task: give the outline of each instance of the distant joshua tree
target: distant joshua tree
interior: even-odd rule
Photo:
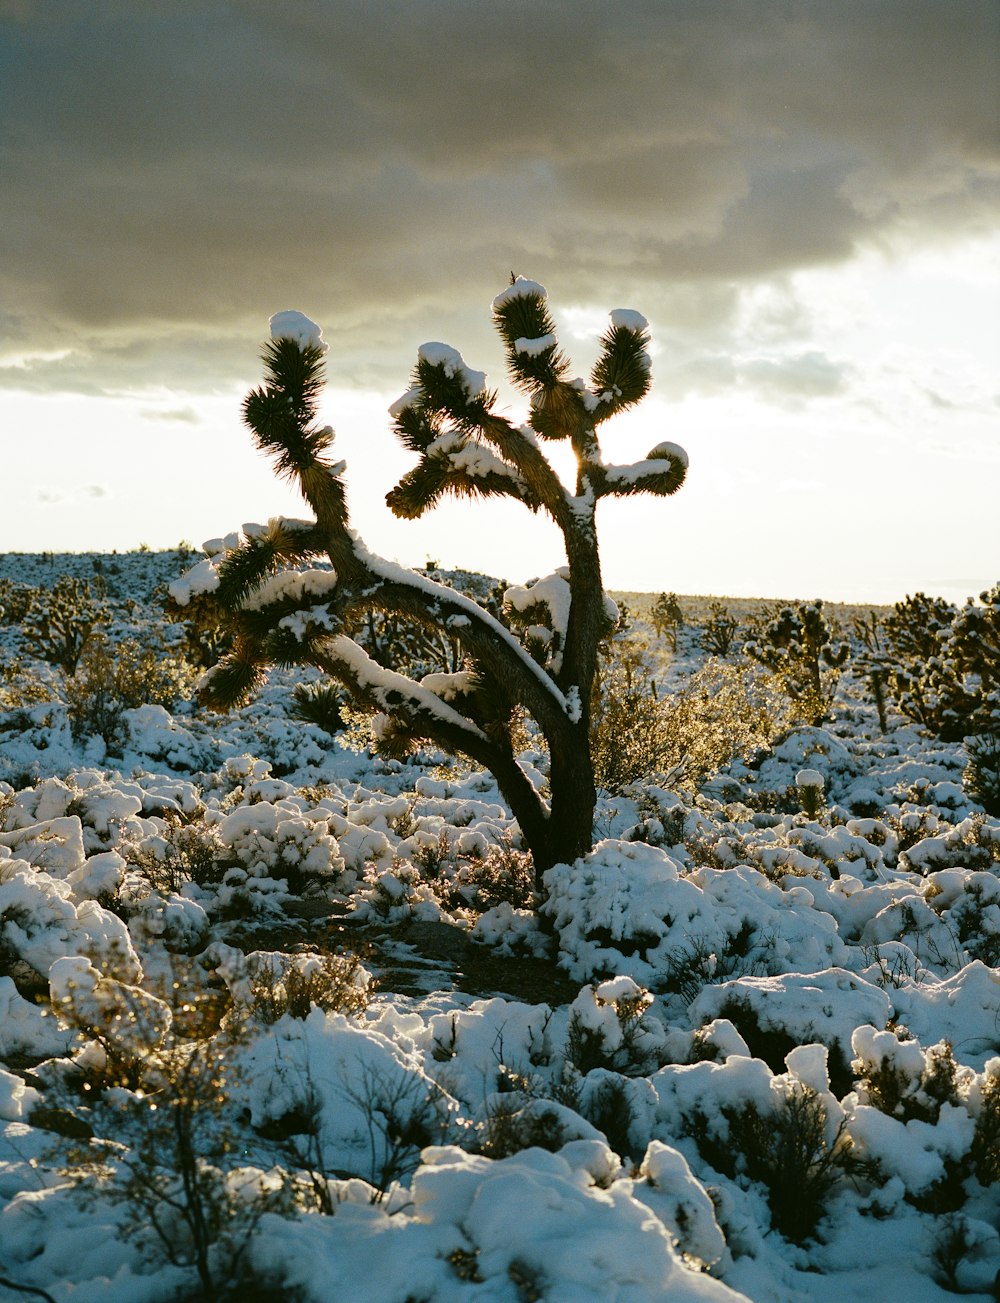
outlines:
[[[217,708],[235,706],[259,688],[269,664],[311,664],[341,683],[355,703],[375,713],[374,729],[381,752],[398,756],[423,740],[470,757],[493,774],[533,855],[537,881],[552,864],[571,861],[591,849],[596,792],[589,740],[591,704],[599,644],[612,627],[615,611],[602,586],[595,513],[601,498],[645,493],[670,496],[684,481],[688,457],[677,444],[659,443],[638,463],[613,466],[602,459],[597,427],[643,398],[650,385],[647,321],[633,310],[614,310],[589,381],[571,378],[541,286],[519,276],[493,300],[493,320],[505,347],[508,374],[529,400],[529,423],[517,426],[498,413],[484,375],[468,368],[457,350],[436,342],[420,346],[411,387],[390,409],[398,439],[419,459],[386,497],[396,516],[417,519],[448,493],[461,497],[513,499],[552,518],[564,539],[567,566],[505,594],[514,633],[469,596],[372,554],[349,528],[343,463],[328,459],[334,431],[316,423],[325,348],[319,328],[299,313],[281,313],[271,319],[271,338],[263,353],[267,380],[245,400],[244,414],[259,449],[273,456],[279,474],[297,483],[315,518],[308,520],[273,519],[266,527],[250,527],[172,587],[177,602],[210,590],[230,614],[234,648],[204,679],[203,698]],[[352,636],[371,609],[404,618],[459,640],[465,659],[460,670],[413,679],[376,663]],[[541,794],[515,754],[515,724],[522,709],[537,722],[550,751],[549,796]],[[547,442],[569,443],[577,462],[576,485],[565,488],[543,451]],[[321,557],[333,568],[304,568]]]

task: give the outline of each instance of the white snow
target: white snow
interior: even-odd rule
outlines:
[[[283,310],[271,316],[269,322],[271,340],[289,339],[293,341],[302,349],[309,347],[318,348],[325,352],[328,346],[323,339],[321,327],[301,312],[293,310]]]
[[[492,301],[492,307],[495,312],[505,303],[516,298],[536,295],[544,299],[547,295],[545,288],[536,282],[518,275],[513,283],[500,292]]]
[[[276,1298],[519,1302],[537,1296],[566,1303],[747,1299],[755,1303],[834,1303],[870,1297],[989,1303],[1000,1255],[1000,1191],[992,1168],[976,1168],[1000,1090],[1000,821],[972,806],[960,783],[965,751],[894,723],[880,734],[872,707],[848,677],[824,728],[793,727],[754,764],[733,763],[696,796],[646,783],[599,801],[594,851],[548,873],[550,938],[532,911],[509,902],[476,904],[474,882],[488,865],[517,863],[519,835],[490,774],[422,752],[404,764],[352,749],[288,715],[290,692],[302,672],[280,670],[255,703],[227,717],[148,703],[130,711],[120,752],[72,734],[62,701],[0,711],[0,1230],[4,1276],[67,1300],[151,1303],[192,1292],[194,1273],[156,1260],[93,1181],[75,1196],[63,1176],[69,1145],[50,1129],[51,1108],[93,1109],[108,1055],[97,1039],[68,1025],[109,1024],[132,1055],[156,1054],[193,990],[247,1003],[270,973],[278,1000],[300,981],[317,980],[336,945],[368,949],[348,983],[368,1010],[268,1014],[230,1052],[226,1123],[236,1143],[226,1181],[250,1200],[292,1162],[271,1140],[313,1102],[334,1216],[311,1209],[263,1216],[245,1258]],[[794,1245],[776,1229],[769,1188],[747,1169],[737,1136],[748,1105],[775,1135],[790,1101],[818,1100],[826,1144],[845,1139],[867,1166],[833,1185],[816,1237]],[[409,680],[357,657],[354,668],[388,704],[395,688],[456,721],[471,683],[465,670]],[[565,575],[520,587],[519,610],[541,604],[550,638],[565,618]],[[452,590],[384,562],[378,572],[447,599],[458,621],[480,618]],[[952,1291],[937,1281],[936,1248],[954,1230],[963,1238]],[[107,1100],[114,1142],[126,1143],[130,1088],[116,1085]],[[663,691],[690,674],[701,653],[681,636]],[[530,738],[517,763],[541,787],[549,764]],[[799,811],[795,787],[822,787],[825,809],[814,819]],[[320,570],[290,581],[319,600],[337,581]],[[121,609],[116,631],[151,628],[154,609]],[[482,996],[461,989],[478,971],[479,946],[492,983]],[[456,951],[454,963],[421,948],[425,935]],[[14,652],[17,632],[0,623],[0,652]],[[123,591],[140,561],[121,557]],[[233,534],[210,550],[216,559],[240,540]],[[568,689],[564,708],[580,712],[579,690]],[[939,1070],[953,1054],[951,1086]]]

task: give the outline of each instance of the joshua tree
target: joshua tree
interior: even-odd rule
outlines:
[[[650,388],[647,321],[632,310],[613,311],[590,380],[571,379],[541,285],[518,277],[492,301],[511,379],[529,397],[530,423],[518,426],[499,415],[483,374],[468,369],[458,351],[437,342],[420,347],[411,387],[390,409],[397,437],[419,460],[386,497],[398,517],[418,518],[444,495],[510,498],[550,516],[564,536],[567,566],[505,596],[520,637],[471,599],[440,583],[371,554],[349,527],[342,463],[327,459],[334,432],[316,423],[325,348],[318,326],[296,312],[271,318],[271,339],[263,351],[267,382],[245,399],[244,415],[259,449],[274,457],[278,473],[298,484],[315,517],[308,521],[277,519],[249,530],[172,587],[175,601],[211,589],[231,615],[235,647],[203,680],[203,698],[218,708],[238,704],[259,687],[268,664],[311,663],[341,683],[356,703],[376,713],[375,734],[382,752],[399,755],[421,740],[469,757],[492,772],[533,855],[536,877],[556,862],[569,862],[590,849],[596,793],[588,737],[598,644],[611,628],[614,610],[602,587],[595,514],[599,500],[610,495],[673,494],[684,481],[688,457],[676,444],[660,443],[635,465],[609,465],[602,458],[596,430],[605,420],[638,402]],[[371,608],[411,620],[459,639],[466,659],[461,671],[413,679],[378,665],[351,635]],[[549,799],[537,790],[515,756],[513,725],[521,708],[537,722],[550,752]],[[569,443],[578,463],[575,486],[565,487],[542,450],[548,441]],[[328,558],[331,569],[301,567],[319,557]]]

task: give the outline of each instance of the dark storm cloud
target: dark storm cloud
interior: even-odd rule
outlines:
[[[482,339],[483,306],[511,268],[547,281],[560,302],[631,301],[665,317],[687,284],[709,320],[735,285],[804,266],[837,263],[865,244],[988,228],[996,220],[998,9],[992,0],[732,0],[728,3],[480,0],[302,0],[292,7],[261,0],[76,3],[72,0],[0,0],[0,175],[0,304],[6,312],[0,355],[23,364],[0,370],[0,383],[39,388],[129,388],[146,380],[195,388],[247,374],[247,346],[277,308],[297,305],[322,320],[336,355],[362,363],[369,383],[400,375],[396,349],[457,326],[464,344]]]

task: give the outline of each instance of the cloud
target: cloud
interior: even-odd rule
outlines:
[[[114,496],[108,486],[97,483],[70,488],[38,487],[35,491],[35,497],[38,502],[46,505],[71,504],[94,499],[100,500]]]
[[[733,284],[842,261],[864,245],[922,241],[991,227],[1000,208],[994,106],[998,12],[992,0],[913,0],[905,6],[849,0],[834,5],[748,0],[637,0],[624,11],[599,0],[490,4],[483,0],[389,0],[376,8],[356,0],[309,0],[283,7],[266,0],[181,0],[166,7],[111,0],[82,12],[74,0],[0,6],[7,27],[0,104],[3,113],[0,301],[17,306],[18,320],[4,322],[0,354],[27,356],[26,364],[0,370],[0,385],[92,391],[166,383],[204,389],[255,369],[247,350],[275,309],[297,305],[320,321],[351,379],[399,381],[398,349],[459,326],[484,339],[483,309],[511,266],[546,282],[567,304],[629,299],[664,315],[685,284],[715,305]]]
[[[143,419],[156,422],[197,424],[201,419],[192,406],[186,406],[181,408],[167,409],[144,409],[140,414]]]

